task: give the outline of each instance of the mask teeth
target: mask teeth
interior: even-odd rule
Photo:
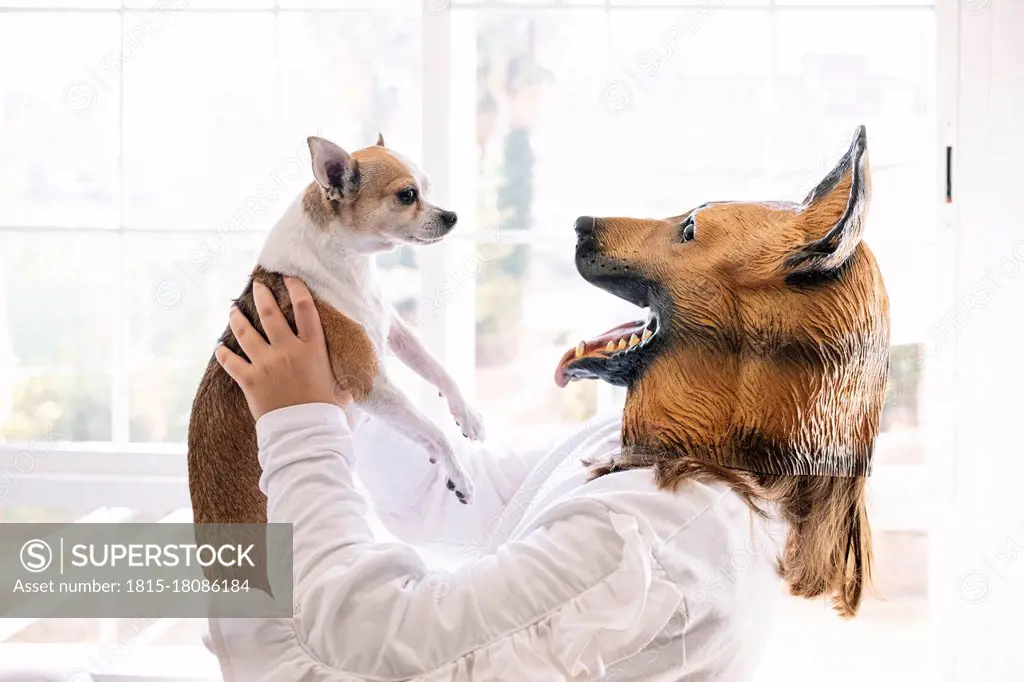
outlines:
[[[624,351],[630,351],[646,343],[649,339],[653,337],[656,331],[656,323],[650,326],[645,328],[639,337],[634,331],[629,337],[623,336],[617,340],[613,339],[608,341],[606,345],[603,349],[605,353],[612,354]]]

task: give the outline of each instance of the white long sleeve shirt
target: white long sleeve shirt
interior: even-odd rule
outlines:
[[[226,679],[284,682],[426,680],[446,682],[592,680],[710,681],[739,682],[754,674],[781,587],[777,569],[783,533],[781,525],[754,516],[741,497],[724,485],[687,482],[675,493],[657,489],[650,470],[631,470],[589,480],[581,457],[609,458],[620,448],[619,420],[590,424],[537,462],[511,453],[500,457],[478,447],[462,455],[475,484],[475,505],[465,507],[445,488],[443,472],[408,441],[377,422],[361,426],[353,438],[341,409],[315,403],[276,410],[260,418],[257,429],[269,521],[294,524],[294,619],[212,621]],[[432,569],[412,544],[376,540],[371,530],[363,489],[367,491],[385,525],[409,543],[448,542],[459,563]]]

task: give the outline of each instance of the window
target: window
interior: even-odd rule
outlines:
[[[873,485],[879,593],[856,622],[839,626],[820,604],[789,602],[760,679],[815,679],[842,659],[850,676],[909,677],[887,653],[911,666],[925,656],[927,543],[917,489],[906,484],[926,463],[920,427],[922,373],[927,370],[930,281],[936,263],[936,12],[930,2],[588,0],[511,2],[431,0],[161,0],[0,0],[0,62],[20,66],[0,71],[0,472],[16,485],[0,485],[0,519],[70,519],[99,507],[130,507],[156,519],[185,505],[183,447],[191,398],[216,339],[274,220],[310,178],[305,136],[319,134],[352,148],[372,143],[378,131],[433,175],[438,200],[461,214],[457,230],[440,246],[383,253],[378,260],[394,301],[485,414],[492,439],[535,446],[588,417],[621,405],[622,392],[591,381],[557,389],[551,375],[563,350],[626,317],[631,307],[581,282],[572,263],[573,221],[578,214],[669,215],[712,199],[800,199],[841,155],[856,124],[868,125],[875,191],[866,237],[879,259],[892,300],[894,360]],[[11,635],[17,642],[90,641],[92,623],[54,631],[34,625]],[[397,365],[401,383],[429,412],[446,415],[434,392]],[[176,643],[177,625],[151,641]]]

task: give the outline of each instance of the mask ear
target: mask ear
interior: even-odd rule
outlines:
[[[385,147],[385,142],[382,133],[378,132],[378,137],[376,142],[376,146]]]
[[[866,142],[865,126],[859,126],[849,149],[836,166],[805,198],[798,222],[805,235],[813,240],[801,247],[786,260],[793,274],[827,273],[841,267],[853,253],[861,238],[870,196],[870,174]]]
[[[327,197],[332,200],[340,200],[344,198],[350,198],[355,195],[359,184],[359,174],[357,162],[344,149],[325,139],[311,136],[306,139],[311,153],[314,178],[326,191]]]

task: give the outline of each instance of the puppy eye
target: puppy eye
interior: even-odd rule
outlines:
[[[691,214],[684,222],[681,226],[681,242],[684,243],[695,239],[695,221],[693,216]]]
[[[396,194],[396,197],[400,203],[409,205],[415,202],[417,198],[417,190],[414,188],[407,188],[400,191]]]

